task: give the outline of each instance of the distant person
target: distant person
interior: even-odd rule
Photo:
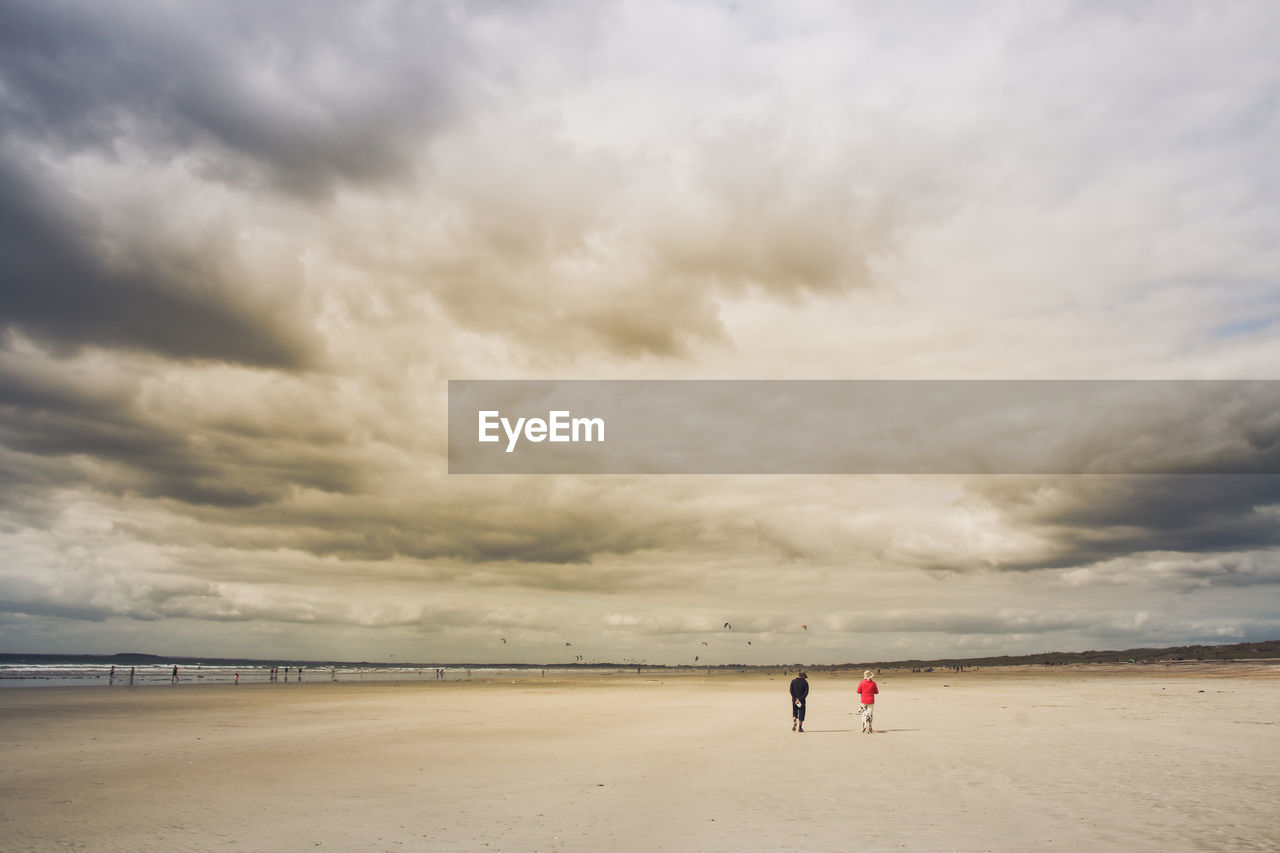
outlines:
[[[806,673],[802,671],[790,683],[790,694],[792,702],[793,726],[793,731],[804,732],[803,725],[805,718],[807,697],[809,690]]]
[[[132,686],[134,683],[135,671],[136,667],[131,667],[129,677],[129,684]]]
[[[113,686],[116,673],[116,667],[113,665],[110,670],[109,677],[109,686]]]
[[[863,679],[858,685],[857,689],[861,699],[860,715],[862,723],[862,733],[873,733],[873,714],[875,697],[878,692],[878,687],[875,681],[875,676],[871,670],[866,670]]]
[[[172,669],[171,678],[171,683],[176,685],[179,681],[178,666],[174,665]]]

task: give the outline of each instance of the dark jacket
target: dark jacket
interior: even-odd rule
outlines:
[[[796,677],[790,683],[790,694],[793,699],[799,699],[802,703],[806,700],[809,690],[809,686],[807,679]]]

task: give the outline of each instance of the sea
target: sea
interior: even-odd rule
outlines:
[[[637,672],[636,666],[612,665],[570,665],[546,666],[530,665],[402,664],[384,663],[236,661],[125,655],[110,657],[0,654],[0,688],[90,686],[115,687],[173,686],[175,666],[178,685],[232,684],[370,682],[513,679],[618,675]]]

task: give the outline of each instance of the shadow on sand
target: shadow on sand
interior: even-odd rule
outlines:
[[[862,733],[860,729],[805,729],[803,733]],[[899,729],[875,729],[872,734],[896,733],[901,732],[914,732],[923,731],[920,729],[897,728]]]

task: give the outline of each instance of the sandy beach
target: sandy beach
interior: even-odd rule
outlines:
[[[378,684],[287,684],[111,688],[29,688],[0,691],[0,836],[5,850],[357,850],[530,851],[1205,850],[1280,850],[1280,820],[1274,807],[1280,790],[1280,665],[1264,663],[1030,668],[922,674],[884,671],[874,735],[859,733],[854,675],[811,670],[807,732],[790,731],[786,677],[782,672]]]

